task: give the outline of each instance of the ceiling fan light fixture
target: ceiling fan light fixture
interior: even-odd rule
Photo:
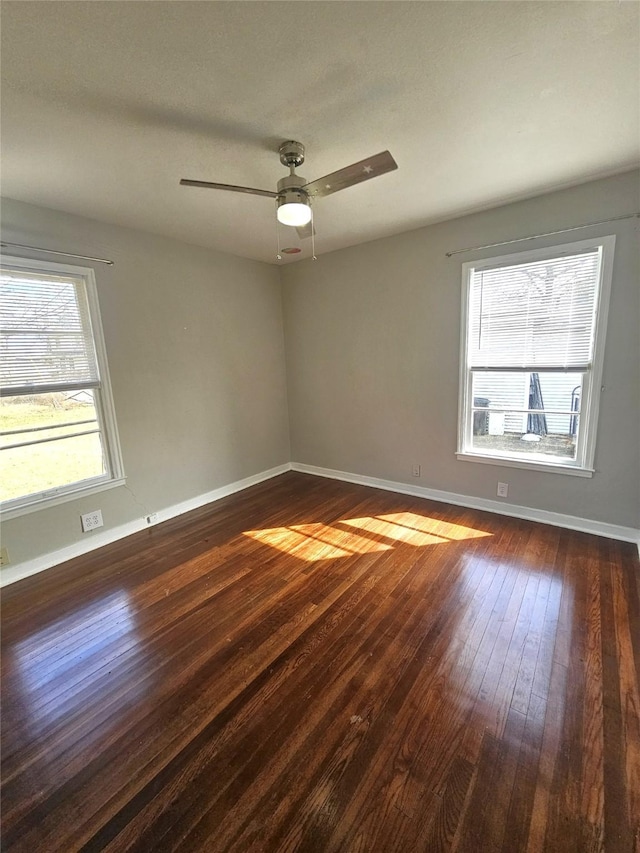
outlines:
[[[277,215],[280,223],[288,226],[299,227],[307,224],[311,218],[311,212],[310,208],[307,204],[296,202],[289,202],[279,206]]]
[[[311,209],[308,198],[305,193],[295,190],[287,190],[279,195],[277,201],[277,218],[280,223],[287,226],[300,227],[309,223],[311,219]]]

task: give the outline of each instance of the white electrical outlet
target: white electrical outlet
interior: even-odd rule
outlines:
[[[414,464],[412,468],[412,475],[415,477],[420,477],[421,472],[421,468],[420,464]]]
[[[0,566],[4,566],[9,564],[10,560],[6,546],[0,549]]]
[[[88,532],[92,530],[103,526],[103,520],[101,510],[97,510],[81,515],[82,532]]]
[[[146,516],[146,521],[147,525],[153,525],[157,523],[158,521],[158,514],[154,512]]]
[[[508,495],[508,484],[504,483],[498,482],[497,487],[497,496],[499,497],[506,498]]]

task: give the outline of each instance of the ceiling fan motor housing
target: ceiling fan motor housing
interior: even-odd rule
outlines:
[[[277,186],[278,191],[277,200],[277,206],[279,207],[285,204],[294,203],[309,205],[309,195],[303,187],[307,184],[306,178],[296,175],[289,175],[279,180]]]

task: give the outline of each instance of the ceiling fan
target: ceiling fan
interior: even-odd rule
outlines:
[[[252,194],[274,198],[277,203],[277,219],[282,224],[298,228],[301,236],[308,236],[311,232],[311,199],[320,198],[396,169],[397,165],[389,151],[384,151],[311,182],[307,183],[306,179],[296,174],[295,169],[303,164],[305,157],[305,149],[302,143],[290,140],[282,143],[278,150],[281,163],[290,169],[290,174],[278,181],[277,191],[272,191],[219,183],[186,179],[179,180],[181,185],[218,189]],[[308,233],[302,227],[307,225]]]

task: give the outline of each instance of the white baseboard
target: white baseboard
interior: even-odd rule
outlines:
[[[314,475],[377,488],[465,507],[552,525],[614,539],[637,543],[640,553],[640,530],[636,529],[524,506],[508,504],[492,500],[463,495],[396,482],[293,462],[291,466],[291,470]]]
[[[58,550],[21,563],[6,566],[0,574],[0,588],[69,560],[92,551],[149,527],[144,517],[107,530],[94,533],[88,539],[84,539]],[[291,465],[287,463],[224,486],[196,497],[168,507],[157,512],[158,519],[156,524],[208,504],[291,470]]]

